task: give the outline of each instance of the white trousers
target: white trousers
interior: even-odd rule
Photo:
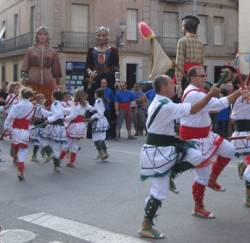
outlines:
[[[151,182],[150,195],[151,195],[155,198],[162,201],[163,200],[167,199],[168,194],[169,190],[169,176],[164,176],[162,177],[154,177],[150,178]],[[211,171],[211,165],[207,166],[199,169],[194,169],[195,178],[194,180],[199,183],[207,186]],[[189,148],[185,157],[184,156],[184,161],[188,161],[189,162],[195,166],[201,163],[204,159],[203,154],[202,156],[202,151],[196,149],[190,148]],[[219,155],[223,157],[229,158],[233,158],[233,157],[235,153],[235,149],[233,145],[229,141],[225,140],[224,140],[217,151],[215,155]],[[249,171],[250,172],[250,168]]]
[[[26,148],[19,148],[17,154],[17,161],[20,162],[26,162],[26,160],[28,149]]]
[[[207,186],[211,172],[212,165],[211,164],[207,166],[206,167],[194,169],[194,174],[195,176],[194,181],[198,183]],[[223,140],[223,141],[219,147],[219,148],[215,154],[215,155],[220,156],[227,158],[233,158],[235,153],[235,149],[232,143],[226,140]]]
[[[53,152],[53,157],[57,159],[61,158],[60,157],[61,152],[62,148],[62,144],[59,142],[55,142],[54,140],[50,140],[49,143],[50,146]]]
[[[80,145],[80,139],[74,139],[70,138],[68,139],[68,143],[69,151],[72,153],[78,153],[78,152]]]
[[[167,174],[166,176],[160,177],[154,177],[150,178],[151,182],[150,195],[151,195],[155,198],[161,201],[166,200],[168,195],[169,189],[169,177]],[[184,161],[188,161],[189,162],[195,166],[201,163],[204,159],[203,155],[202,155],[201,151],[197,150],[198,149],[189,148],[185,157],[184,156]],[[145,200],[147,201],[147,200],[149,197]]]

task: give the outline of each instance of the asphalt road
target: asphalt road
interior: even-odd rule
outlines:
[[[8,154],[9,148],[9,141],[0,141],[0,147],[2,151],[0,155],[6,162],[0,164],[0,225],[2,226],[1,243],[20,243],[24,242],[47,243],[76,243],[81,242],[106,243],[133,243],[146,242],[147,240],[138,238],[137,231],[143,217],[144,201],[149,189],[149,182],[141,182],[139,176],[139,151],[146,137],[140,137],[136,140],[128,140],[123,138],[118,141],[108,141],[108,148],[110,156],[107,162],[95,161],[96,151],[90,139],[82,142],[80,154],[75,169],[65,167],[66,159],[63,163],[61,173],[54,173],[51,162],[47,164],[28,162],[24,182],[19,182],[16,178],[16,171],[11,162]],[[207,208],[214,212],[216,219],[209,220],[193,217],[191,213],[193,205],[191,193],[191,187],[193,175],[191,171],[177,178],[176,182],[180,192],[179,196],[170,192],[168,200],[164,202],[155,225],[166,235],[165,239],[158,241],[164,243],[250,243],[250,210],[242,206],[244,191],[244,183],[238,178],[235,159],[225,170],[220,178],[220,182],[227,188],[227,192],[217,192],[207,189],[205,204]],[[147,242],[155,242],[152,239]]]

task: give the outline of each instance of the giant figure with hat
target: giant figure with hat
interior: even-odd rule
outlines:
[[[184,36],[178,40],[177,46],[176,57],[176,66],[175,70],[176,84],[176,89],[178,97],[180,97],[183,89],[187,86],[188,82],[185,76],[190,67],[195,66],[203,66],[204,62],[204,49],[203,44],[199,40],[197,36],[197,32],[198,26],[200,22],[198,17],[190,15],[188,15],[182,18],[182,31],[184,32]]]

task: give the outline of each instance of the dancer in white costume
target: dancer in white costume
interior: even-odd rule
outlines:
[[[23,88],[21,91],[21,100],[16,104],[12,106],[9,112],[4,124],[4,128],[11,132],[12,147],[15,153],[16,161],[18,172],[18,178],[20,181],[24,179],[25,162],[27,154],[29,139],[29,131],[30,121],[33,115],[34,111],[34,107],[30,100],[33,96],[33,91],[28,88]]]
[[[47,141],[43,141],[46,140],[43,136],[43,129],[46,127],[45,122],[47,117],[51,115],[51,114],[52,113],[45,109],[45,108],[44,104],[46,100],[44,95],[40,93],[35,95],[35,105],[34,114],[32,118],[32,125],[30,131],[30,138],[34,145],[33,146],[33,150],[31,162],[39,162],[38,158],[37,157],[37,153],[40,147],[45,150],[47,150],[43,147],[45,143],[47,147]],[[49,154],[46,155],[49,156]]]
[[[207,105],[199,113],[180,118],[180,137],[184,140],[193,141],[198,144],[198,148],[202,153],[206,160],[203,164],[203,168],[197,168],[194,170],[195,176],[192,188],[193,198],[195,203],[194,210],[194,215],[197,215],[201,217],[208,218],[213,214],[205,209],[203,202],[206,185],[214,190],[219,191],[225,191],[225,189],[217,183],[217,179],[223,169],[229,162],[233,158],[235,153],[235,149],[232,143],[231,143],[211,130],[211,121],[209,112],[214,111],[219,111],[226,108],[236,100],[241,94],[241,90],[238,90],[226,97],[211,99]],[[206,79],[205,80],[206,75],[203,67],[199,66],[193,67],[188,70],[188,77],[190,81],[190,85],[185,90],[182,99],[183,102],[188,102],[192,104],[205,97],[204,87]],[[217,158],[213,165],[211,165],[211,159],[215,154]]]
[[[60,163],[60,156],[62,149],[63,144],[67,142],[66,131],[65,132],[64,121],[65,111],[61,103],[63,96],[61,91],[54,91],[53,94],[53,102],[51,106],[50,112],[53,114],[47,118],[48,122],[48,124],[44,130],[44,136],[48,138],[49,144],[51,146],[53,153],[54,170],[57,172],[59,171]]]
[[[104,101],[105,103],[104,93],[104,89],[100,88],[95,91],[95,98],[96,98],[94,106],[96,113],[91,116],[90,119],[93,120],[92,123],[92,140],[94,141],[96,148],[98,152],[98,157],[96,158],[101,158],[101,160],[104,160],[108,158],[107,148],[106,141],[106,132],[109,128],[109,124],[107,119],[104,115],[105,109]]]
[[[146,200],[144,220],[138,233],[143,237],[158,239],[163,238],[164,235],[152,227],[153,223],[153,219],[156,215],[157,210],[161,205],[162,201],[167,198],[169,187],[169,175],[173,166],[174,166],[180,156],[175,147],[181,145],[183,148],[183,160],[190,162],[195,166],[198,166],[204,159],[202,153],[194,148],[184,148],[188,143],[183,142],[176,138],[175,125],[175,120],[187,115],[196,113],[202,109],[209,101],[214,96],[219,95],[219,89],[215,85],[203,99],[192,105],[189,103],[177,104],[172,102],[171,99],[175,94],[175,86],[172,80],[167,75],[162,75],[155,78],[153,85],[156,93],[156,95],[148,110],[147,127],[148,130],[147,141],[142,148],[140,157],[141,177],[142,179],[151,178],[151,185],[150,194]]]
[[[79,151],[80,145],[80,140],[86,137],[86,131],[85,114],[89,109],[90,105],[89,107],[87,100],[87,95],[84,91],[83,89],[77,89],[74,94],[74,103],[72,107],[71,108],[70,113],[69,115],[65,117],[65,122],[67,123],[66,127],[66,131],[68,139],[68,143],[70,155],[70,160],[67,166],[73,168],[75,167],[75,163],[78,151]],[[62,159],[64,158],[66,154],[66,150],[63,150],[60,157]],[[90,109],[93,110],[93,108]]]
[[[250,105],[248,101],[242,100],[242,97],[239,97],[233,106],[231,117],[235,124],[235,130],[232,135],[232,142],[234,145],[236,149],[236,157],[244,161],[239,163],[239,169],[240,177],[245,179],[245,186],[246,188],[244,204],[246,207],[250,207],[250,159],[249,161],[250,153],[250,142],[248,138],[249,137],[250,139]]]

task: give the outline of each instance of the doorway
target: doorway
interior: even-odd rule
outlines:
[[[127,84],[127,88],[129,89],[133,88],[133,87],[137,80],[137,65],[139,64],[135,64],[129,63],[130,64],[126,64],[126,75],[127,81],[126,79]]]

